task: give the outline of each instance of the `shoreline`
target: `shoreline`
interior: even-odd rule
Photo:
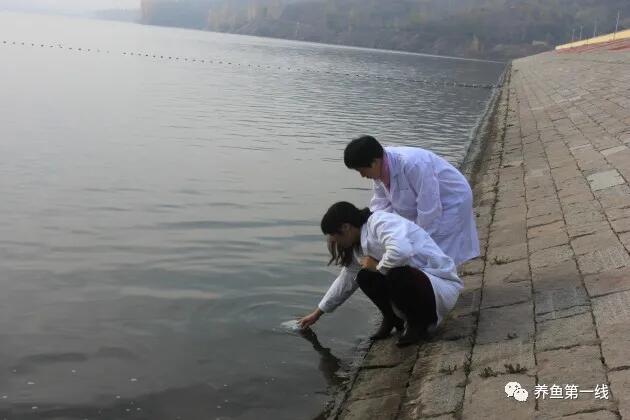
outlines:
[[[511,69],[511,63],[507,63],[505,69],[501,74],[482,114],[471,132],[470,140],[463,159],[458,163],[457,167],[468,180],[472,188],[474,188],[474,182],[479,174],[480,166],[485,152],[490,141],[496,133],[495,121],[498,109],[500,97],[507,77]]]
[[[475,127],[471,130],[470,141],[464,157],[456,166],[468,180],[473,191],[483,168],[484,156],[490,145],[496,142],[501,134],[500,117],[500,99],[509,79],[512,63],[508,63],[500,76],[483,112],[480,116]],[[330,408],[325,409],[315,420],[337,420],[342,413],[345,403],[357,380],[366,359],[375,344],[367,336],[358,346],[354,357],[351,363],[352,369],[348,372],[350,379],[331,397]],[[474,196],[475,203],[477,203],[477,196]]]
[[[524,418],[590,420],[630,420],[630,397],[622,391],[630,387],[630,372],[628,355],[630,308],[630,90],[630,74],[617,64],[630,65],[630,50],[603,47],[595,50],[540,54],[512,61],[496,104],[481,128],[464,167],[471,180],[481,257],[468,262],[460,269],[464,287],[450,316],[432,336],[417,345],[398,349],[393,338],[373,342],[340,408],[329,418],[337,420],[407,420],[426,418],[449,420]],[[546,389],[568,390],[569,384],[589,394],[558,399],[540,391]],[[508,383],[520,394],[509,395]]]

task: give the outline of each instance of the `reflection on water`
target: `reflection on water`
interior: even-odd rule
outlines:
[[[314,350],[319,354],[320,358],[319,369],[326,381],[328,387],[332,388],[339,387],[347,377],[339,372],[342,365],[341,360],[334,356],[329,348],[326,348],[320,344],[316,334],[310,328],[300,332],[300,335],[312,344]]]
[[[0,13],[0,39],[50,42],[113,50],[146,50],[193,57],[217,57],[237,63],[258,63],[265,68],[236,68],[213,64],[167,63],[140,57],[1,45],[0,86],[0,338],[0,418],[102,419],[285,419],[312,418],[325,407],[329,390],[343,381],[355,349],[369,330],[374,308],[359,292],[338,311],[322,318],[304,340],[276,329],[281,322],[311,312],[337,271],[329,267],[324,237],[319,230],[319,219],[331,203],[342,199],[361,204],[370,199],[369,183],[344,167],[341,157],[346,141],[360,134],[373,134],[385,143],[428,147],[455,162],[462,158],[469,135],[488,99],[489,90],[431,86],[404,81],[408,79],[454,79],[494,83],[503,67],[497,64],[117,23]],[[367,75],[360,82],[342,73]],[[317,71],[279,71],[277,67]]]

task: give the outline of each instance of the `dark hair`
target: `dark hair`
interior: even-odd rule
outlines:
[[[348,223],[360,229],[365,224],[372,213],[369,208],[359,209],[349,202],[337,202],[331,206],[323,217],[321,223],[321,229],[323,233],[328,235],[341,233],[341,227],[344,223]],[[352,261],[352,248],[344,248],[329,240],[328,247],[331,257],[329,264],[333,264],[345,266],[349,266]]]
[[[347,167],[351,169],[355,169],[369,167],[376,158],[383,158],[384,150],[380,143],[372,136],[362,136],[351,141],[346,147],[344,151],[344,162]]]

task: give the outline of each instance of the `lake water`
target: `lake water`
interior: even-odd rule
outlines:
[[[373,328],[374,309],[360,291],[335,313],[322,318],[308,337],[285,332],[280,323],[312,311],[338,271],[326,266],[327,252],[318,221],[331,203],[344,199],[363,206],[370,197],[370,183],[344,167],[341,154],[347,141],[361,134],[372,134],[386,144],[426,146],[454,162],[463,158],[471,131],[485,107],[492,90],[435,85],[417,80],[496,83],[502,64],[99,21],[0,13],[0,419],[312,419],[324,410],[331,393],[346,376],[356,348]]]

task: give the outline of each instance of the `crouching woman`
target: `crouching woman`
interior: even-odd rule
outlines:
[[[401,332],[397,345],[403,346],[415,343],[430,329],[440,324],[448,312],[454,307],[463,284],[457,275],[454,261],[442,251],[425,231],[414,223],[396,214],[382,211],[371,213],[369,209],[360,210],[349,202],[338,202],[330,207],[321,222],[321,229],[327,237],[332,257],[330,262],[342,266],[341,272],[313,312],[298,321],[302,329],[311,326],[325,313],[331,312],[343,303],[359,288],[366,294],[382,313],[383,319],[379,329],[371,338],[378,339],[387,337],[394,327]]]

